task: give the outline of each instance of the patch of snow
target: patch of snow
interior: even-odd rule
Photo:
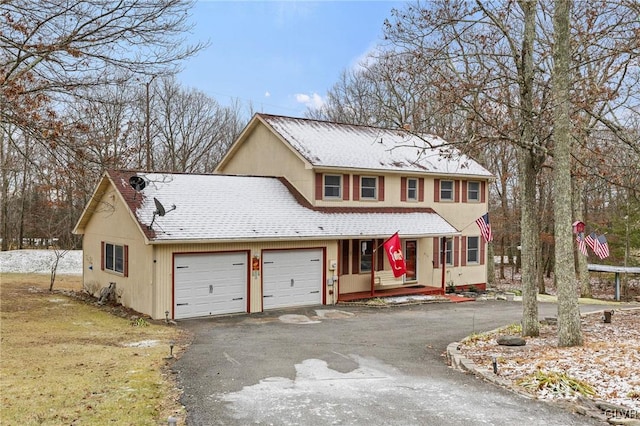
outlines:
[[[440,296],[418,295],[412,295],[408,296],[385,297],[384,300],[386,303],[393,304],[399,304],[418,301],[438,300],[442,298]]]
[[[279,317],[280,321],[291,324],[315,324],[320,323],[320,321],[312,320],[308,317],[304,315],[290,314],[286,314]]]
[[[123,346],[128,347],[135,347],[139,348],[152,347],[158,346],[159,342],[158,340],[142,340],[144,341],[135,342],[123,343]]]
[[[22,250],[0,251],[0,273],[26,273],[47,274],[51,274],[51,267],[56,258],[56,254],[54,250]],[[57,268],[57,274],[78,275],[82,275],[82,250],[73,250],[66,252],[60,259]]]

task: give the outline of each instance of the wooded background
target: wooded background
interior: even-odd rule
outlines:
[[[456,0],[444,2],[411,2],[393,12],[384,24],[384,42],[356,68],[347,69],[326,95],[325,107],[306,111],[311,118],[437,134],[483,164],[497,177],[490,187],[490,214],[494,237],[493,254],[526,260],[522,270],[544,292],[543,274],[551,274],[555,265],[554,211],[561,201],[553,196],[559,170],[570,172],[570,219],[585,221],[588,231],[606,235],[612,255],[603,262],[620,265],[640,264],[640,3],[632,0],[571,2],[568,71],[554,74],[554,50],[560,38],[554,25],[555,1],[466,1]],[[184,0],[64,1],[27,0],[0,3],[0,161],[2,250],[55,245],[64,249],[80,247],[80,239],[70,233],[105,168],[210,173],[252,115],[252,106],[238,101],[227,107],[195,88],[182,87],[174,77],[182,61],[206,47],[206,43],[189,46],[182,41],[192,3]],[[560,84],[567,84],[569,129],[567,162],[556,155]],[[576,271],[584,271],[587,260],[574,250]]]

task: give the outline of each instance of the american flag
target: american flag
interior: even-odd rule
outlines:
[[[585,239],[586,244],[595,252],[595,246],[597,238],[597,237],[594,231],[592,233],[586,236]]]
[[[583,232],[578,232],[576,235],[576,239],[578,246],[579,249],[582,254],[586,256],[588,255],[587,248],[585,241],[585,237]]]
[[[600,259],[604,259],[610,255],[610,253],[607,241],[605,235],[601,235],[596,238],[596,241],[594,247],[594,252]]]
[[[491,227],[489,220],[489,215],[486,213],[480,217],[476,221],[476,223],[479,227],[482,235],[487,242],[489,242],[493,239]]]

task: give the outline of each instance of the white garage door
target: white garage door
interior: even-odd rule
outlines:
[[[247,252],[235,252],[233,253],[215,253],[175,255],[174,264],[174,280],[175,296],[174,317],[178,319],[231,313],[246,312],[247,300],[246,296],[248,275]]]
[[[322,303],[323,274],[323,253],[321,249],[301,250],[269,251],[263,253],[263,309],[320,304]]]

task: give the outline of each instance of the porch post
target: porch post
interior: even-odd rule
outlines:
[[[446,237],[442,237],[441,252],[441,262],[442,268],[441,285],[443,294],[447,293],[446,292],[445,285],[446,260],[446,246],[447,242]]]
[[[375,289],[374,290],[375,283],[375,265],[376,253],[377,249],[375,246],[375,240],[376,239],[372,240],[372,256],[371,264],[370,285],[370,295],[374,297]]]

